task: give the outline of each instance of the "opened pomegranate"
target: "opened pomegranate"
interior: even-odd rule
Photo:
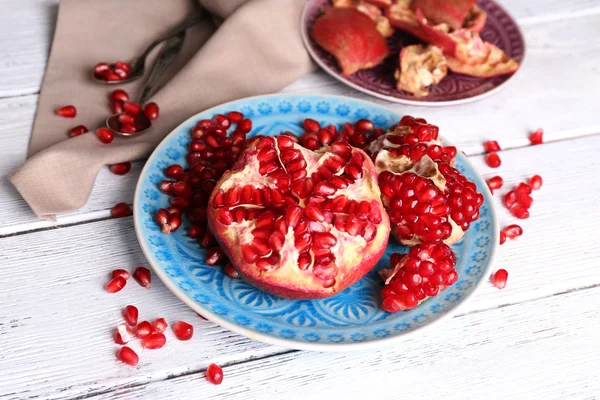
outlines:
[[[382,204],[373,164],[363,151],[352,147],[347,142],[339,141],[316,152],[303,148],[287,135],[264,137],[254,140],[234,165],[215,186],[208,203],[208,219],[210,228],[242,278],[254,286],[277,296],[296,299],[324,298],[337,294],[362,277],[374,266],[384,252],[389,237],[389,221]]]
[[[406,116],[387,133],[379,137],[369,145],[368,149],[375,162],[375,166],[378,173],[383,202],[390,217],[392,235],[402,244],[412,245],[425,241],[435,241],[442,240],[448,244],[456,243],[469,227],[479,216],[479,209],[485,198],[478,192],[475,184],[471,182],[453,166],[456,155],[456,148],[452,146],[444,146],[438,137],[439,127],[427,123],[424,119]]]
[[[382,291],[382,309],[389,312],[396,312],[413,308],[428,297],[436,296],[439,292],[457,281],[458,275],[454,268],[456,262],[454,253],[448,246],[440,242],[424,242],[411,248],[408,254],[403,255],[395,253],[391,256],[390,263],[393,268],[381,270],[380,274],[386,283]]]

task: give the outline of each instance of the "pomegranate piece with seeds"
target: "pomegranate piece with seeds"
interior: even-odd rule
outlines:
[[[138,282],[139,285],[146,288],[146,289],[150,289],[151,285],[151,275],[150,270],[144,267],[137,267],[133,274],[134,279]]]
[[[303,148],[287,135],[275,137],[263,137],[253,141],[235,164],[217,183],[208,202],[208,221],[212,232],[240,276],[252,285],[274,295],[295,299],[325,298],[337,294],[366,274],[381,257],[387,244],[389,232],[389,221],[382,204],[373,164],[363,151],[352,147],[347,142],[339,141],[316,152]]]
[[[492,168],[498,168],[501,164],[501,160],[497,152],[491,152],[486,155],[484,159],[488,166]]]
[[[120,218],[125,217],[131,215],[132,211],[130,206],[126,203],[117,203],[111,210],[111,215],[115,218]]]
[[[56,109],[56,114],[64,118],[73,118],[76,116],[77,112],[75,106],[71,105],[66,105]]]
[[[403,255],[395,253],[390,257],[391,268],[379,271],[385,282],[385,286],[381,293],[383,301],[380,308],[388,312],[396,312],[413,308],[426,298],[435,296],[443,289],[455,283],[458,279],[458,275],[454,268],[456,262],[454,253],[446,244],[439,242],[424,242],[411,248],[408,254]]]
[[[211,383],[217,385],[222,383],[223,377],[223,371],[221,367],[216,364],[212,363],[208,366],[205,376],[206,375],[207,380]]]
[[[142,339],[142,347],[146,349],[158,349],[163,347],[166,343],[166,338],[164,334],[162,333],[152,333]]]
[[[193,335],[194,331],[194,330],[193,326],[183,321],[178,321],[173,324],[172,328],[175,335],[179,340],[185,341],[191,339]]]
[[[498,269],[492,276],[492,282],[497,288],[501,289],[505,288],[507,281],[508,276],[508,272],[504,269]]]
[[[126,346],[123,346],[119,351],[117,357],[118,359],[126,364],[133,366],[137,365],[139,361],[139,358],[137,354],[130,348]]]
[[[124,308],[123,312],[123,316],[128,325],[134,326],[137,324],[138,320],[138,315],[139,313],[137,307],[136,307],[132,305],[128,305]]]
[[[106,291],[110,293],[115,293],[121,290],[125,287],[126,283],[126,281],[123,277],[119,276],[117,276],[112,279],[105,287]]]
[[[532,145],[538,145],[543,143],[543,133],[544,133],[543,129],[540,128],[530,135],[529,136],[529,140]]]
[[[124,175],[128,173],[131,169],[132,165],[130,161],[111,165],[109,167],[111,171],[112,172],[117,175]]]

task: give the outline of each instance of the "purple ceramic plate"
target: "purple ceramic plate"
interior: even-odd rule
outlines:
[[[310,31],[317,18],[323,13],[324,9],[331,6],[330,0],[308,0],[302,15],[301,30],[304,42],[313,59],[328,73],[342,82],[353,88],[379,98],[394,102],[414,105],[433,106],[453,105],[470,102],[489,96],[505,85],[515,73],[491,78],[476,78],[450,72],[439,84],[430,86],[430,93],[427,97],[418,98],[409,93],[397,90],[393,72],[398,68],[398,55],[401,48],[407,45],[419,43],[419,40],[404,32],[397,30],[395,34],[387,39],[390,47],[390,55],[381,65],[346,76],[341,75],[341,71],[334,57],[321,48],[310,36]],[[494,44],[522,65],[525,52],[525,45],[523,37],[516,23],[504,9],[491,0],[479,0],[476,4],[488,14],[486,26],[480,34],[483,39]]]

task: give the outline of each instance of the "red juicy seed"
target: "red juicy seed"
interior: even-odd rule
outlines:
[[[175,335],[179,340],[185,341],[191,339],[193,335],[194,331],[194,330],[193,326],[185,322],[182,321],[178,321],[173,324],[172,328]]]
[[[158,349],[163,347],[166,343],[166,338],[164,334],[160,333],[154,333],[149,335],[142,340],[142,347],[146,348],[147,349]]]
[[[133,350],[126,346],[123,346],[119,351],[117,356],[118,360],[122,361],[124,363],[132,366],[136,366],[139,362],[139,358],[137,354]]]
[[[198,238],[202,233],[202,228],[196,225],[190,225],[188,229],[188,236],[191,238]]]
[[[56,109],[56,114],[59,116],[66,118],[73,118],[76,116],[77,112],[76,108],[72,105],[67,105]]]
[[[213,266],[226,261],[227,259],[226,255],[224,253],[220,247],[215,247],[210,249],[209,248],[206,259],[206,264],[209,265]]]
[[[500,236],[499,242],[501,246],[503,244],[506,242],[506,235],[504,231],[501,231],[499,236]]]
[[[230,127],[231,123],[231,121],[226,117],[220,114],[218,114],[214,116],[213,119],[215,122],[217,124],[223,128],[223,129],[227,129]]]
[[[134,124],[135,122],[135,116],[130,114],[123,113],[118,116],[118,121],[122,124]]]
[[[494,168],[498,168],[501,164],[501,160],[499,156],[496,152],[491,152],[485,156],[485,160],[489,167]]]
[[[509,209],[515,204],[517,200],[517,196],[515,191],[509,191],[504,197],[504,205]]]
[[[168,325],[165,319],[163,318],[159,318],[155,320],[154,320],[151,326],[152,326],[152,333],[163,333],[166,329]]]
[[[124,175],[128,173],[131,169],[132,165],[131,162],[127,161],[129,162],[117,163],[119,164],[114,164],[109,167],[111,171],[115,174],[120,175]]]
[[[69,131],[69,137],[72,138],[80,135],[89,131],[87,127],[83,125],[79,125],[77,126],[76,126]]]
[[[236,123],[236,124],[243,120],[244,116],[243,114],[237,111],[230,111],[226,116],[232,123]]]
[[[151,285],[151,275],[150,270],[144,267],[137,267],[133,274],[134,279],[140,284],[140,286],[147,288],[145,289],[150,289]]]
[[[497,141],[493,140],[488,141],[484,142],[483,146],[486,153],[497,152],[501,150],[501,149]]]
[[[229,277],[233,279],[237,279],[239,278],[239,274],[235,269],[231,263],[227,263],[227,264],[225,267],[225,272],[227,275]]]
[[[173,164],[175,165],[171,165],[165,169],[164,174],[165,172],[165,176],[176,179],[180,177],[184,172],[183,167],[177,164]]]
[[[492,192],[492,194],[494,190],[499,189],[503,186],[503,179],[499,176],[494,176],[487,181],[488,186]]]
[[[374,129],[374,125],[373,122],[367,119],[359,119],[354,125],[354,127],[356,131],[365,132],[370,131]]]
[[[530,141],[532,145],[538,145],[543,143],[543,129],[540,128],[530,135],[529,136],[529,141]]]
[[[508,276],[508,272],[504,269],[499,269],[493,274],[492,279],[493,285],[500,289],[501,289],[505,288],[507,281]]]
[[[209,382],[216,385],[221,384],[223,379],[223,371],[221,367],[220,367],[216,364],[213,363],[208,366],[206,373],[206,377]]]
[[[124,308],[123,312],[123,316],[127,324],[131,326],[135,326],[137,324],[138,320],[138,310],[135,306],[131,305],[129,305]]]
[[[137,126],[131,123],[125,123],[123,124],[122,124],[119,130],[120,132],[125,133],[133,133],[137,132]]]
[[[98,128],[95,132],[101,142],[108,144],[112,142],[114,138],[113,132],[110,129],[106,128]]]
[[[539,175],[535,175],[530,178],[529,183],[532,189],[537,190],[541,188],[543,181],[541,176]]]
[[[126,280],[127,280],[131,277],[130,276],[129,272],[123,269],[112,270],[111,277],[113,278],[117,277],[121,277]]]
[[[131,65],[128,63],[120,61],[117,61],[114,66],[114,69],[120,69],[124,71],[125,71],[128,75],[131,70]]]
[[[515,239],[515,238],[520,236],[523,234],[523,230],[520,226],[516,224],[514,224],[507,226],[503,231],[503,233],[510,239]]]
[[[521,219],[525,219],[529,218],[530,215],[528,210],[527,209],[523,207],[518,205],[515,205],[510,208],[511,213],[517,218]]]
[[[111,66],[107,63],[101,62],[103,63],[99,63],[94,66],[94,74],[99,75],[100,75],[105,72],[110,70]]]
[[[111,102],[122,101],[120,102],[125,102],[129,100],[129,98],[128,93],[121,89],[116,89],[111,93],[110,98]]]
[[[304,129],[308,132],[316,132],[319,130],[320,126],[320,124],[315,120],[307,118],[303,121],[303,125]]]
[[[237,129],[240,132],[245,134],[250,132],[252,128],[252,122],[250,119],[246,118],[247,119],[244,119],[238,124]]]
[[[111,109],[114,114],[119,114],[123,112],[124,110],[124,102],[119,100],[111,103]]]
[[[115,293],[121,290],[126,284],[126,280],[122,277],[119,276],[114,278],[107,284],[105,288],[107,292],[111,293]]]
[[[142,108],[140,104],[133,102],[126,101],[125,103],[124,101],[124,111],[129,114],[135,115],[139,114],[142,110]]]
[[[134,329],[134,333],[136,337],[141,339],[145,338],[151,334],[152,332],[152,328],[151,324],[147,321],[141,321]]]
[[[158,118],[159,114],[159,105],[153,102],[150,102],[145,105],[143,109],[144,113],[149,120],[154,120]]]
[[[111,215],[115,218],[120,218],[125,217],[131,215],[132,211],[130,206],[126,203],[117,203],[111,210]]]

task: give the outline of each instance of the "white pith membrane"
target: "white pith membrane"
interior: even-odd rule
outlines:
[[[403,48],[400,54],[400,68],[395,71],[395,77],[397,81],[397,89],[406,91],[413,94],[417,97],[427,96],[430,93],[427,87],[440,82],[447,75],[447,62],[442,52],[438,47],[430,45],[426,47],[422,45],[411,45]]]
[[[285,169],[298,159],[293,160],[285,164],[281,161],[281,152],[274,137],[267,137],[255,141],[250,145],[233,168],[218,182],[209,201],[209,218],[215,234],[220,241],[224,243],[232,262],[243,275],[270,285],[294,291],[326,293],[326,296],[332,295],[362,277],[368,270],[362,271],[356,276],[357,268],[368,258],[380,253],[387,243],[389,232],[388,219],[380,199],[380,192],[374,168],[368,156],[360,150],[353,148],[351,155],[361,154],[364,160],[361,167],[362,177],[351,183],[345,188],[336,189],[334,194],[322,196],[326,200],[343,196],[358,203],[365,201],[369,203],[371,209],[377,208],[381,223],[375,224],[369,218],[361,222],[362,227],[356,235],[338,230],[334,224],[336,216],[348,215],[344,212],[333,212],[334,218],[333,223],[309,221],[303,209],[311,197],[303,199],[291,190],[287,193],[298,199],[298,206],[302,208],[302,217],[308,221],[308,232],[330,232],[338,240],[329,250],[334,257],[334,262],[318,266],[320,278],[314,275],[315,257],[312,244],[308,251],[311,257],[309,266],[304,271],[298,267],[299,252],[295,245],[295,230],[288,225],[279,261],[265,270],[259,269],[256,264],[247,262],[242,255],[243,246],[252,244],[256,237],[252,232],[255,228],[257,219],[245,220],[225,225],[218,217],[219,210],[226,208],[231,210],[241,207],[265,211],[267,207],[254,204],[237,204],[233,206],[215,207],[214,199],[220,192],[225,197],[230,190],[236,188],[243,189],[248,183],[256,189],[277,188],[274,178],[258,172],[264,163],[259,161],[257,155],[260,151],[257,147],[261,141],[267,140],[272,142],[277,153],[276,164]],[[292,149],[300,152],[306,163],[307,179],[327,161],[336,157],[327,146],[315,152],[304,148],[297,144],[293,144]],[[369,242],[361,234],[369,222],[369,229],[376,228]],[[287,205],[282,208],[276,208],[276,221],[281,214],[285,220],[285,209],[292,206]],[[344,171],[349,157],[334,176],[348,176]],[[258,258],[269,258],[270,253]],[[329,183],[330,179],[323,181]]]

